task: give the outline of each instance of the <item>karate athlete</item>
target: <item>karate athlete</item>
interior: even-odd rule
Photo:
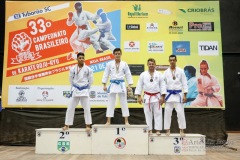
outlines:
[[[188,92],[186,96],[187,98],[187,102],[183,105],[186,106],[191,106],[191,102],[195,100],[198,94],[197,83],[196,73],[196,69],[192,66],[185,66],[184,68],[184,72],[187,78]]]
[[[99,29],[100,34],[99,39],[100,45],[102,45],[108,49],[112,51],[116,48],[115,47],[110,41],[112,41],[116,40],[114,36],[112,34],[112,26],[111,21],[107,18],[107,14],[103,12],[101,13],[100,14],[100,19],[96,25]]]
[[[220,91],[220,85],[218,81],[215,76],[208,74],[209,66],[206,60],[202,60],[200,64],[200,73],[201,75],[197,78],[198,86],[198,91],[199,93],[197,97],[191,104],[191,106],[199,106],[201,107],[212,106],[216,107],[223,106],[222,97],[216,93]]]
[[[70,71],[69,79],[72,87],[72,96],[66,112],[65,125],[62,129],[66,131],[69,127],[69,125],[72,125],[74,117],[75,109],[79,102],[80,101],[82,106],[84,110],[84,115],[86,127],[86,131],[90,131],[90,126],[92,123],[92,121],[90,109],[89,92],[89,88],[90,88],[93,82],[93,73],[92,69],[85,65],[84,62],[84,53],[79,53],[77,54],[77,58],[78,64],[71,68]]]
[[[93,14],[87,11],[83,11],[82,9],[82,5],[80,2],[76,2],[75,5],[76,12],[69,12],[68,14],[67,25],[70,26],[72,26],[74,22],[77,28],[73,33],[69,41],[70,41],[70,44],[75,53],[79,53],[80,52],[84,53],[87,48],[92,44],[97,54],[103,52],[100,48],[100,46],[98,40],[98,36],[94,34],[97,32],[98,32],[98,28],[92,29],[91,28],[88,21],[90,20],[95,21],[99,18],[99,13],[102,12],[102,9],[98,10],[96,15]],[[69,60],[71,58],[75,58],[74,55],[70,54],[68,56]]]
[[[160,130],[162,130],[162,108],[161,106],[164,101],[164,99],[166,92],[166,85],[164,81],[164,79],[161,73],[155,70],[156,64],[155,60],[153,58],[149,58],[147,62],[148,67],[148,71],[142,72],[138,81],[137,86],[135,90],[135,95],[139,96],[138,97],[138,103],[140,104],[144,103],[144,111],[147,125],[149,130],[149,134],[152,134],[152,129],[153,129],[152,125],[153,115],[154,117],[154,122],[155,124],[154,128],[156,131],[156,135],[161,135]],[[141,96],[143,90],[144,91],[144,93],[143,100]]]
[[[118,94],[122,111],[122,116],[125,117],[125,125],[129,125],[128,119],[129,115],[129,111],[127,103],[127,94],[124,80],[126,76],[126,78],[128,85],[128,91],[132,90],[131,86],[133,83],[132,76],[129,67],[127,63],[121,60],[122,53],[120,48],[115,48],[113,52],[114,56],[115,56],[115,60],[108,63],[107,63],[102,80],[103,86],[103,90],[108,92],[108,103],[106,116],[107,118],[106,126],[111,124],[111,117],[114,117],[114,111],[116,99],[116,95]],[[110,78],[110,84],[108,88],[107,88],[106,84],[108,80],[109,76]]]
[[[186,130],[186,123],[183,104],[184,103],[186,102],[186,95],[188,91],[188,89],[186,77],[183,70],[180,68],[176,66],[177,58],[175,55],[170,55],[169,58],[170,67],[164,72],[164,79],[166,83],[167,93],[165,99],[165,105],[164,124],[164,128],[166,131],[166,135],[168,136],[170,135],[170,131],[171,121],[172,111],[174,107],[177,113],[178,120],[178,124],[180,129],[180,134],[181,136],[185,136],[184,131],[185,128]]]

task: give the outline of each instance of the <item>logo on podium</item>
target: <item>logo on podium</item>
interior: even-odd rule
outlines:
[[[119,137],[115,139],[114,143],[115,147],[119,149],[123,149],[126,145],[126,140],[124,138],[120,137]]]
[[[62,152],[63,152],[63,153],[68,151],[69,149],[70,151],[70,141],[58,141],[57,145],[57,149]]]

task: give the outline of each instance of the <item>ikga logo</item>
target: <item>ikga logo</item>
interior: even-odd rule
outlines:
[[[70,141],[58,141],[57,144],[57,148],[60,152],[64,152],[63,153],[68,151],[69,149],[70,151]]]
[[[190,55],[190,42],[188,41],[173,41],[172,44],[172,50],[174,55]]]
[[[124,44],[124,50],[127,52],[139,52],[140,50],[140,42],[138,41],[125,41]]]
[[[16,100],[16,102],[27,102],[27,100],[25,96],[24,97],[25,93],[24,90],[20,90],[18,94],[19,95]]]
[[[115,147],[119,149],[123,149],[126,145],[126,140],[124,138],[120,137],[119,137],[115,139],[114,143]]]
[[[11,58],[12,60],[11,64],[19,64],[23,62],[24,61],[30,60],[33,61],[40,58],[39,52],[37,53],[31,52],[30,49],[32,44],[32,40],[31,39],[25,32],[21,32],[20,34],[16,34],[12,40],[11,45],[12,49],[16,52],[17,52],[17,56],[15,58]]]
[[[158,23],[146,23],[146,31],[149,32],[158,32]]]
[[[128,18],[148,18],[148,13],[146,12],[142,12],[142,9],[141,4],[134,4],[136,5],[132,5],[134,12],[128,12]]]
[[[164,42],[162,41],[150,41],[152,42],[148,42],[148,52],[151,53],[163,53],[164,51]]]
[[[169,26],[169,34],[183,34],[183,26],[178,26],[178,22],[177,21],[173,21],[171,26]]]
[[[219,54],[219,52],[218,41],[199,41],[198,44],[198,49],[199,55],[204,56],[218,56]]]

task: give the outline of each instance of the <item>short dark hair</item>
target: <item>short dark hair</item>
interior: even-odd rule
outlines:
[[[169,58],[170,61],[170,57],[175,57],[176,61],[177,60],[177,56],[175,55],[170,55]]]
[[[80,51],[77,55],[77,59],[80,55],[81,56],[85,57],[85,54],[81,52]]]
[[[196,76],[196,70],[193,66],[189,65],[191,66],[186,66],[185,65],[184,70],[186,70],[190,73],[192,77]]]
[[[120,51],[122,54],[122,52],[120,48],[116,48],[113,50],[113,54],[118,51]]]
[[[156,65],[156,62],[154,58],[149,58],[147,61],[147,63],[150,61],[155,63]]]

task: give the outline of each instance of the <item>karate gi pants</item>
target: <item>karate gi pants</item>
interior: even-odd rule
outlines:
[[[108,94],[108,104],[107,108],[106,117],[114,117],[114,111],[116,103],[116,95],[118,94],[121,108],[122,112],[122,116],[124,117],[128,117],[129,115],[129,111],[127,103],[127,97],[126,93],[125,93],[112,93]]]
[[[152,125],[153,119],[154,117],[154,129],[157,130],[162,130],[162,107],[159,108],[159,103],[157,102],[153,102],[155,103],[150,103],[150,110],[149,107],[149,103],[145,103],[144,106],[144,110],[146,122],[149,130],[152,130],[153,129]]]
[[[65,125],[73,125],[74,116],[75,112],[75,109],[79,102],[79,100],[84,110],[84,114],[85,124],[92,124],[92,120],[90,108],[90,104],[89,97],[87,96],[82,96],[80,97],[72,97],[70,98],[70,102],[69,104],[66,112]]]
[[[170,129],[171,123],[172,112],[175,105],[175,109],[177,113],[177,114],[179,129],[186,129],[186,123],[184,109],[183,103],[175,102],[166,102],[165,105],[164,122],[164,129],[166,130]]]

